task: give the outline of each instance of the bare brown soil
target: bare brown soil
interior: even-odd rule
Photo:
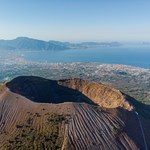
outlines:
[[[63,80],[55,81],[45,79],[37,77],[19,77],[4,85],[0,85],[0,149],[14,149],[18,150],[27,149],[73,149],[81,149],[82,150],[87,149],[91,150],[102,149],[115,149],[145,149],[143,139],[138,121],[134,111],[139,111],[139,116],[143,126],[148,148],[150,148],[150,119],[145,117],[149,112],[149,107],[138,103],[133,99],[117,90],[104,85],[78,79]],[[146,111],[140,111],[142,106]]]

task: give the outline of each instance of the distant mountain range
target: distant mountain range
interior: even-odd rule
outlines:
[[[30,38],[26,37],[18,37],[18,38],[11,40],[0,40],[0,49],[3,50],[64,50],[71,49],[84,48],[101,47],[117,47],[122,45],[121,43],[117,42],[91,42],[73,43],[66,42],[54,41],[46,41],[35,39]]]

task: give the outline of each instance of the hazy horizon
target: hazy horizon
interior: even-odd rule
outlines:
[[[107,42],[105,43],[118,42],[124,44],[140,44],[144,43],[146,44],[147,42],[148,46],[150,44],[150,40],[136,40],[138,41],[132,40],[114,40],[116,39],[112,40],[73,40],[67,39],[69,40],[65,39],[67,40],[48,39],[41,38],[39,37],[40,38],[36,37],[22,36],[16,36],[18,37],[6,38],[0,38],[0,40],[13,40],[19,38],[26,38],[38,40],[45,41],[45,42],[54,41],[64,42],[75,43],[94,42],[101,43],[105,42],[103,43]]]
[[[13,39],[22,36],[45,40],[72,41],[78,42],[79,41],[150,41],[150,22],[149,18],[150,10],[150,1],[146,0],[122,1],[117,0],[111,1],[101,1],[97,0],[93,1],[87,0],[77,0],[75,1],[71,0],[69,1],[65,0],[59,1],[61,0],[46,0],[42,1],[30,0],[23,1],[17,0],[9,1],[11,0],[2,0],[0,7],[0,17],[1,21],[0,30],[0,39]]]

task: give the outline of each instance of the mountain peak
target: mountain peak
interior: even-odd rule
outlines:
[[[44,149],[65,149],[63,150],[72,149],[70,150],[79,149],[85,149],[89,150],[94,149],[110,149],[115,150],[124,149],[128,150],[133,149],[142,149],[144,144],[140,126],[141,124],[145,127],[144,132],[146,137],[147,147],[150,147],[150,133],[149,128],[150,122],[144,118],[133,109],[132,104],[136,104],[135,100],[108,86],[89,81],[78,79],[54,80],[50,80],[39,77],[29,76],[20,76],[5,84],[0,86],[0,114],[2,114],[0,125],[2,127],[0,131],[0,139],[2,139],[0,143],[0,149],[35,149],[38,147]],[[140,124],[139,119],[142,123]],[[131,99],[132,105],[130,102]]]
[[[129,103],[131,102],[126,101],[125,97],[120,91],[110,87],[102,84],[79,79],[75,78],[76,79],[57,80],[59,81],[45,79],[40,77],[28,76],[22,76],[14,79],[6,84],[7,86],[11,91],[22,95],[33,101],[37,102],[52,103],[75,102],[84,102],[86,103],[98,105],[102,107],[109,108],[114,108],[121,107],[130,111],[133,110],[133,106]]]

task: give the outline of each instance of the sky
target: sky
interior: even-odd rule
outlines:
[[[150,41],[150,0],[0,0],[0,39],[13,39],[17,37],[23,36],[47,40],[74,41]]]

